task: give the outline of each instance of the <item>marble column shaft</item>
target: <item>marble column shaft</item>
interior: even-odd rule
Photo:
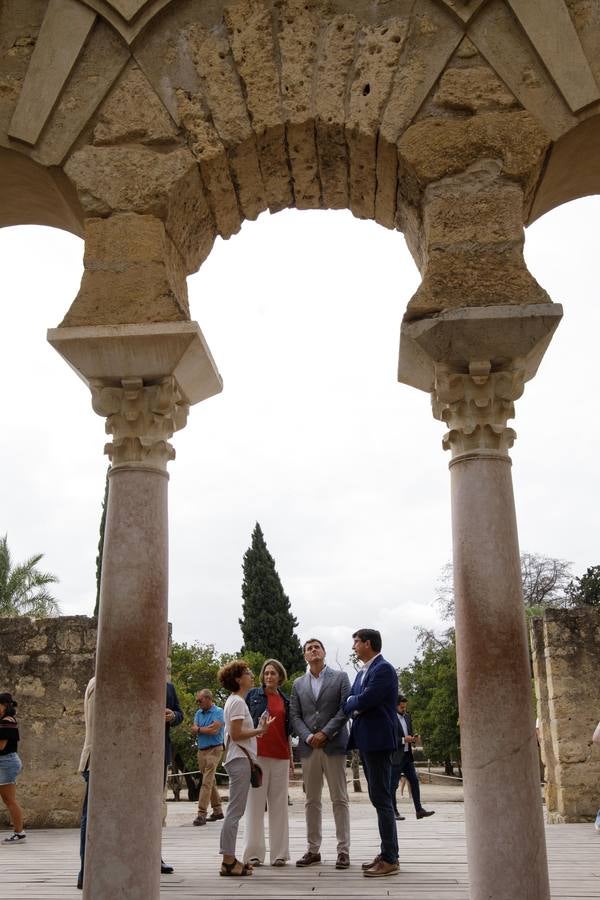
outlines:
[[[488,363],[473,363],[468,374],[451,373],[440,368],[433,397],[434,413],[451,427],[443,445],[452,450],[451,475],[458,685],[467,842],[471,900],[550,900],[526,626],[521,583],[520,559],[509,453],[515,434],[505,423],[514,413],[513,400],[523,393],[522,373],[511,368],[493,374]]]
[[[175,455],[166,439],[184,423],[187,412],[173,379],[165,378],[158,384],[144,385],[141,379],[124,379],[119,387],[92,384],[94,410],[107,418],[106,429],[114,439],[105,449],[111,459],[99,613],[93,745],[90,768],[90,791],[84,885],[84,900],[160,900],[160,856],[165,730],[168,568],[167,461]]]

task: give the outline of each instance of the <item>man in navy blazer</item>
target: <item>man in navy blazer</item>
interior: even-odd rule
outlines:
[[[392,754],[398,747],[398,729],[396,713],[396,704],[398,692],[398,679],[394,667],[381,656],[382,641],[380,632],[374,629],[364,628],[353,633],[353,649],[363,666],[357,675],[344,708],[345,713],[350,715],[352,723],[348,749],[357,748],[360,753],[367,782],[369,798],[377,813],[381,845],[380,852],[371,863],[363,863],[363,874],[367,877],[379,877],[397,874],[399,870],[397,833],[391,788]]]
[[[170,672],[170,661],[169,659],[167,670],[166,695],[165,718],[165,745],[163,786],[166,784],[167,768],[172,760],[172,748],[170,734],[170,729],[180,724],[183,720],[184,716],[177,695],[174,685],[168,679]],[[161,856],[161,874],[171,874],[174,870],[172,866],[166,863]]]

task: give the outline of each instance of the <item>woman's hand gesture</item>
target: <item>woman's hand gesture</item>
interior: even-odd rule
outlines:
[[[259,735],[266,733],[270,725],[274,722],[276,717],[270,716],[261,716],[257,727],[257,731]]]

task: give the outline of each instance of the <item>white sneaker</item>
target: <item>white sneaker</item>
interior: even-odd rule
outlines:
[[[595,822],[595,827],[596,831],[600,832],[600,810],[598,810]]]
[[[5,838],[1,843],[7,844],[11,843],[12,844],[17,844],[24,841],[26,838],[26,834],[23,832],[19,833],[14,833],[9,837]]]

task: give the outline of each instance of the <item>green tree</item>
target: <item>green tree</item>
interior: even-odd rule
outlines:
[[[37,617],[45,617],[57,615],[60,611],[58,603],[47,589],[48,585],[59,582],[54,574],[40,571],[37,566],[44,554],[34,555],[23,563],[13,566],[7,540],[7,534],[0,541],[0,616],[12,616],[27,615]]]
[[[102,509],[99,532],[98,553],[96,559],[96,599],[93,616],[98,616],[99,610],[101,584],[102,562],[107,510],[109,486],[108,476],[110,471],[110,466],[106,473],[104,494],[102,504]]]
[[[184,720],[181,726],[171,730],[171,738],[173,749],[173,757],[183,771],[196,771],[197,765],[196,740],[190,731],[196,709],[195,695],[197,691],[207,687],[214,693],[216,705],[223,706],[226,694],[218,682],[217,675],[223,659],[218,656],[213,645],[173,643],[171,655],[171,678],[175,686],[184,716]]]
[[[225,653],[218,655],[214,645],[195,642],[190,645],[183,643],[174,643],[171,652],[171,678],[175,686],[184,716],[184,721],[180,727],[173,729],[171,735],[174,759],[182,771],[195,771],[197,767],[196,740],[190,730],[197,707],[195,696],[198,691],[207,688],[212,691],[215,703],[222,708],[229,694],[218,682],[218,673],[220,668],[240,654]],[[259,673],[266,658],[260,653],[249,651],[243,655],[255,675],[255,685],[259,685]],[[281,688],[289,696],[292,684],[290,678]]]
[[[582,576],[576,578],[570,582],[567,590],[567,594],[569,605],[573,607],[586,606],[600,607],[600,565],[596,565],[588,568]]]
[[[449,629],[441,638],[429,631],[419,629],[418,636],[420,653],[408,667],[398,670],[400,691],[407,696],[415,730],[422,737],[424,752],[434,763],[443,764],[447,775],[453,775],[453,762],[458,761],[460,767],[460,742],[456,666],[455,630]]]
[[[243,637],[242,656],[248,651],[256,651],[266,657],[272,657],[281,661],[290,675],[305,669],[305,663],[300,643],[293,629],[299,624],[291,611],[290,602],[284,591],[272,557],[267,548],[260,525],[256,523],[252,536],[251,546],[244,555],[242,593],[243,600],[242,617],[239,621]]]

